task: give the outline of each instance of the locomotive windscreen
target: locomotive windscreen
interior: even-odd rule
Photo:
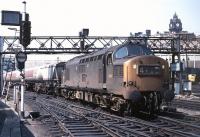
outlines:
[[[119,59],[127,57],[137,56],[144,55],[153,55],[153,52],[148,48],[144,45],[131,43],[129,44],[128,44],[120,48],[116,51],[114,57],[115,55],[115,59]]]
[[[135,55],[137,56],[142,55],[153,55],[153,52],[148,48],[144,45],[129,45],[128,47],[127,45],[128,51],[128,56],[132,56]]]

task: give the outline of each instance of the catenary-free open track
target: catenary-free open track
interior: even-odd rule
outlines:
[[[91,109],[87,107],[83,107],[74,103],[46,96],[43,95],[36,98],[36,102],[43,108],[51,114],[58,123],[61,129],[67,134],[71,136],[90,136],[88,135],[95,136],[95,134],[102,136],[200,136],[200,126],[194,126],[188,123],[182,122],[178,122],[177,120],[173,120],[169,118],[163,117],[158,117],[157,119],[150,121],[151,122],[132,117],[130,118],[121,117],[114,115],[109,114],[101,111],[96,111]]]

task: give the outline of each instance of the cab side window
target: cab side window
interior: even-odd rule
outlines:
[[[107,55],[107,65],[113,64],[112,63],[112,54],[111,53]]]

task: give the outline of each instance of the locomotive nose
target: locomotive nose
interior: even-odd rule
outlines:
[[[166,61],[158,57],[154,56],[139,56],[141,57],[136,57],[129,60],[124,63],[124,69],[123,67],[124,72],[124,76],[123,78],[124,84],[126,88],[126,93],[124,93],[124,97],[125,95],[128,99],[133,93],[134,92],[140,92],[140,93],[156,91],[161,91],[163,88],[163,83],[168,80],[168,76],[169,74],[167,70],[168,70],[168,64],[166,64]]]

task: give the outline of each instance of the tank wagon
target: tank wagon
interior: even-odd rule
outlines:
[[[61,67],[63,63],[61,61],[60,63],[54,64],[50,64],[43,66],[26,69],[23,75],[21,75],[19,71],[15,70],[16,71],[9,72],[6,74],[4,74],[4,76],[7,82],[12,82],[11,84],[13,83],[20,82],[22,76],[24,76],[26,85],[26,90],[35,91],[33,92],[42,93],[53,94],[55,87],[57,87],[60,85],[61,77],[61,72],[63,71],[60,69],[64,67]]]
[[[169,78],[170,76],[168,62],[160,57],[154,56],[150,49],[143,43],[129,41],[127,43],[106,49],[101,50],[93,53],[76,57],[68,61],[29,70],[25,70],[25,77],[27,86],[29,89],[33,89],[38,92],[46,92],[50,91],[70,99],[76,99],[100,105],[101,107],[105,107],[117,111],[127,111],[131,113],[137,112],[141,110],[152,114],[160,110],[160,106],[163,101],[172,101],[174,94],[169,88]]]

